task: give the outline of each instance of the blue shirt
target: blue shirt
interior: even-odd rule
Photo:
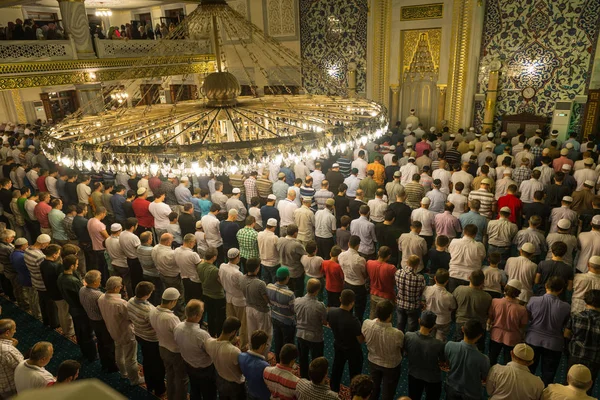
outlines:
[[[110,200],[116,220],[119,221],[125,221],[127,217],[126,217],[123,205],[126,201],[125,197],[120,194],[116,194],[112,196]]]
[[[268,219],[273,218],[277,220],[277,225],[275,233],[277,235],[279,234],[279,230],[280,218],[279,210],[273,206],[269,206],[265,205],[260,208],[260,214],[263,222],[263,226],[266,226]]]
[[[271,395],[270,391],[266,385],[263,377],[263,373],[266,367],[269,366],[268,362],[260,355],[251,351],[239,353],[238,361],[241,371],[245,377],[248,394],[257,399],[266,400],[270,399]]]
[[[487,377],[490,366],[489,358],[480,352],[476,346],[463,341],[459,342],[448,342],[445,347],[445,355],[450,364],[450,370],[447,376],[447,384],[453,389],[460,393],[465,393],[463,399],[482,399],[482,386],[481,381]]]
[[[478,229],[477,234],[474,240],[481,242],[483,239],[483,235],[487,230],[488,219],[480,214],[472,211],[470,211],[461,215],[460,215],[459,219],[461,226],[464,232],[465,226],[471,224],[476,225]]]
[[[294,292],[289,289],[288,286],[277,283],[269,283],[266,288],[271,305],[271,318],[278,321],[283,324],[292,326],[295,322],[294,315],[294,303],[295,297]]]
[[[24,256],[24,251],[20,250],[16,250],[11,253],[10,257],[10,261],[17,274],[17,279],[19,283],[24,287],[32,287],[30,273],[25,263]]]
[[[201,198],[198,200],[199,212],[201,212],[202,217],[209,214],[212,204],[211,200]],[[195,209],[196,211],[196,207],[195,205]]]
[[[178,204],[183,205],[186,203],[191,202],[192,196],[190,190],[186,187],[181,184],[176,187],[174,191]]]
[[[293,186],[294,184],[295,176],[293,172],[290,168],[286,167],[281,167],[279,172],[286,174],[285,181],[289,186]]]
[[[542,296],[531,297],[526,307],[530,317],[530,324],[526,335],[525,342],[532,346],[539,346],[554,351],[562,351],[564,345],[563,334],[563,330],[566,325],[570,315],[570,305],[554,295],[546,293]]]

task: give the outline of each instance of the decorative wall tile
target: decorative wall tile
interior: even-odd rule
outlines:
[[[297,40],[299,35],[298,6],[297,0],[263,0],[263,8],[265,32],[272,37],[281,40]]]
[[[357,64],[357,92],[364,92],[366,83],[367,27],[368,8],[367,0],[300,0],[300,16],[301,50],[303,62],[306,66],[316,66],[319,73],[304,70],[305,80],[304,85],[310,93],[327,93],[329,89],[323,83],[323,73],[340,82],[340,86],[346,87],[346,74],[349,63],[353,62]]]
[[[487,0],[482,43],[479,79],[479,92],[485,92],[489,73],[489,65],[492,60],[500,60],[502,65],[497,102],[496,123],[504,115],[525,112],[551,117],[557,100],[574,100],[576,95],[584,95],[589,85],[600,24],[600,0]],[[522,88],[533,87],[537,94],[528,102],[522,98]],[[576,108],[573,114],[572,126],[579,130],[581,114]]]

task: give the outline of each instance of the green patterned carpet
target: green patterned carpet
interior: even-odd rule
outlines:
[[[130,387],[128,379],[122,379],[118,372],[109,374],[102,372],[99,360],[91,363],[81,359],[79,349],[77,345],[64,337],[58,332],[43,326],[41,322],[21,310],[5,298],[0,296],[0,304],[2,308],[2,318],[10,318],[15,320],[17,324],[17,332],[15,336],[19,341],[18,347],[21,352],[25,352],[37,342],[43,340],[50,341],[54,346],[54,356],[47,368],[51,372],[55,374],[60,363],[67,359],[74,359],[82,362],[82,368],[80,372],[80,379],[93,377],[98,378],[130,399],[156,399],[156,397],[149,393],[142,387]],[[397,397],[408,394],[407,379],[408,366],[405,359],[402,365],[402,375],[397,391]],[[330,330],[325,328],[325,357],[329,360],[331,369],[333,361],[333,338]],[[564,383],[566,379],[566,358],[563,356],[556,378],[556,382]],[[363,345],[364,359],[363,373],[369,374],[366,349]],[[347,367],[342,382],[346,386],[349,382]],[[343,387],[341,393],[343,400],[348,397],[347,388]],[[600,391],[597,386],[593,394],[597,397]],[[137,355],[141,362],[141,352]]]

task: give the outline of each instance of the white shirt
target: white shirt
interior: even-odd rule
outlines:
[[[166,229],[170,223],[169,219],[169,215],[172,211],[169,205],[163,202],[152,202],[149,206],[149,212],[153,215],[154,219],[154,227],[157,229]]]
[[[533,294],[532,290],[537,268],[536,264],[525,257],[521,256],[516,257],[512,257],[508,259],[505,266],[505,270],[508,280],[515,279],[519,280],[522,284],[522,288],[521,293],[518,299],[526,303],[527,303]]]
[[[110,237],[105,240],[105,246],[108,253],[111,259],[111,264],[123,268],[128,268],[127,261],[127,257],[121,248],[119,244],[119,237],[111,235]]]
[[[593,231],[585,232],[581,233],[578,237],[578,246],[580,250],[576,264],[576,268],[581,272],[587,272],[588,270],[587,264],[590,258],[597,255],[600,256],[600,231],[591,230]]]
[[[428,209],[421,207],[412,211],[411,216],[411,221],[418,221],[422,223],[422,228],[420,234],[422,236],[433,236],[433,231],[435,228],[435,213]]]
[[[467,205],[468,199],[466,195],[460,194],[454,192],[448,195],[447,201],[453,204],[455,207],[452,215],[458,218],[461,215],[466,212],[464,207]]]
[[[362,332],[364,336],[368,351],[368,360],[372,363],[385,368],[396,368],[402,361],[402,350],[404,342],[404,335],[401,331],[394,327],[388,322],[383,322],[378,319],[366,319],[362,325]]]
[[[419,167],[412,162],[405,165],[400,168],[401,176],[401,183],[402,185],[406,185],[407,183],[412,182],[413,175],[416,174],[420,174]]]
[[[178,345],[174,338],[174,330],[180,322],[179,318],[170,310],[161,307],[157,307],[150,310],[149,317],[149,321],[152,327],[156,332],[160,346],[174,353],[181,353]]]
[[[212,364],[212,360],[206,352],[205,345],[206,340],[210,338],[210,334],[201,328],[199,324],[184,321],[178,324],[173,331],[174,339],[180,350],[181,355],[185,362],[195,368],[206,368]]]
[[[273,267],[279,264],[280,260],[279,253],[277,250],[277,243],[279,238],[276,236],[274,232],[265,229],[257,234],[257,240],[261,262],[265,266]]]
[[[467,172],[462,170],[456,172],[452,174],[451,181],[453,184],[453,191],[456,192],[456,184],[459,182],[463,182],[464,188],[461,194],[468,195],[472,184],[474,177]]]
[[[25,203],[24,207],[29,217],[32,221],[37,221],[37,219],[35,216],[34,212],[35,206],[38,204],[34,200],[28,199]]]
[[[31,184],[35,190],[38,190],[37,184],[37,180],[39,177],[39,175],[37,171],[33,169],[32,169],[26,173],[26,175]]]
[[[218,275],[226,294],[226,301],[238,307],[246,307],[246,300],[243,292],[240,287],[240,279],[244,276],[240,270],[239,265],[228,263],[224,263],[220,265]]]
[[[208,246],[217,248],[223,245],[223,241],[220,232],[220,223],[216,216],[210,213],[201,218],[202,227],[204,228],[206,242]]]
[[[56,198],[60,198],[60,197],[57,190],[57,180],[55,177],[51,176],[47,176],[45,180],[45,181],[48,191],[52,197]]]
[[[153,197],[154,195],[149,186],[149,182],[148,179],[144,178],[141,178],[138,182],[138,189],[143,187],[144,188],[146,189],[147,197]]]
[[[228,341],[219,341],[210,337],[205,343],[205,350],[214,362],[217,373],[220,377],[227,381],[240,384],[246,381],[239,366],[238,358],[241,350]]]
[[[294,167],[294,174],[297,179],[302,179],[300,180],[304,181],[307,175],[311,173],[310,172],[309,170],[303,162],[298,162]]]
[[[407,266],[407,262],[410,255],[417,255],[420,259],[420,263],[418,267],[415,272],[419,272],[423,270],[424,266],[423,261],[423,257],[427,254],[428,248],[425,239],[424,239],[415,233],[411,231],[411,232],[402,234],[398,240],[398,248],[402,253],[401,267],[405,268]]]
[[[437,168],[439,169],[434,170],[432,174],[432,179],[434,180],[439,179],[443,183],[442,184],[439,190],[444,193],[449,195],[449,184],[452,176],[451,172],[444,169],[443,169]]]
[[[152,249],[151,256],[156,268],[159,272],[162,275],[170,277],[176,277],[181,273],[175,262],[174,257],[174,252],[171,247],[166,245],[158,244]]]
[[[334,233],[336,229],[336,219],[332,212],[326,208],[321,210],[320,210],[315,213],[315,233],[316,237],[325,238],[332,238]]]
[[[473,271],[481,269],[483,259],[485,258],[486,252],[485,247],[483,243],[477,242],[473,239],[466,236],[460,239],[453,239],[448,248],[451,258],[449,266],[449,275],[454,278],[468,281],[470,275]]]
[[[182,246],[174,250],[174,259],[177,266],[181,272],[181,279],[189,278],[192,282],[201,283],[198,277],[196,267],[201,261],[199,254],[194,251],[190,248]]]
[[[120,247],[127,258],[135,259],[139,257],[137,257],[137,249],[141,244],[139,237],[133,233],[124,229],[118,238]]]
[[[345,178],[344,182],[348,187],[346,194],[349,197],[354,197],[356,196],[356,192],[359,188],[360,180],[357,175],[353,175],[352,173],[349,177]]]
[[[344,274],[344,281],[351,285],[360,286],[365,284],[367,275],[366,266],[366,262],[364,258],[360,256],[356,250],[349,248],[348,250],[341,253],[338,258],[338,262]]]
[[[370,219],[374,222],[380,223],[384,221],[384,214],[387,209],[387,203],[383,199],[379,198],[374,198],[376,199],[369,200],[367,204],[370,209]]]
[[[531,374],[528,367],[511,361],[504,365],[496,364],[490,370],[487,378],[486,385],[490,400],[510,400],[514,399],[525,400],[538,400],[544,388],[541,378]]]
[[[277,206],[280,216],[280,226],[283,227],[293,224],[295,224],[294,215],[294,210],[298,209],[298,205],[293,201],[286,198],[280,201]]]
[[[15,386],[18,393],[22,392],[28,389],[42,388],[55,381],[53,375],[44,368],[28,364],[26,359],[18,364],[15,370],[15,377],[14,375]]]
[[[89,204],[89,196],[91,196],[91,188],[87,185],[84,183],[79,183],[76,188],[79,203]]]
[[[577,313],[585,310],[585,304],[584,297],[585,293],[589,290],[600,290],[600,274],[595,274],[590,271],[586,273],[580,274],[575,274],[573,282],[573,291],[572,300],[571,313]]]
[[[550,384],[542,393],[541,400],[595,400],[595,398],[588,396],[584,390],[573,388],[575,387],[556,384]]]
[[[366,169],[368,164],[366,160],[361,158],[356,158],[351,164],[351,168],[356,168],[358,171],[357,178],[362,179],[366,177]]]
[[[310,175],[313,179],[313,185],[312,187],[317,191],[321,189],[321,184],[324,179],[325,181],[325,176],[321,170],[314,170]]]
[[[537,191],[544,191],[544,185],[538,180],[532,177],[531,179],[523,181],[520,186],[519,191],[522,193],[520,198],[523,203],[533,203],[534,199],[534,193]]]
[[[423,296],[426,302],[426,309],[433,312],[437,315],[436,324],[439,325],[445,325],[450,323],[452,311],[457,308],[456,300],[452,294],[443,286],[436,284],[432,286],[426,286],[423,292]]]

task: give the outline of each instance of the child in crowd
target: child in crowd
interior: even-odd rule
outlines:
[[[501,254],[496,252],[489,254],[488,258],[490,265],[482,270],[485,278],[484,287],[484,291],[491,295],[494,298],[502,298],[503,296],[504,287],[508,279],[504,270],[499,269],[498,266],[501,260]]]
[[[462,192],[464,189],[464,182],[457,182],[454,188],[454,193],[449,194],[447,200],[448,202],[452,203],[455,207],[452,215],[458,218],[464,213],[466,212],[467,208],[468,200],[467,196],[463,195]]]
[[[441,268],[442,269],[449,270],[449,265],[451,256],[447,250],[449,245],[450,241],[448,237],[444,235],[439,235],[441,236],[437,236],[435,244],[435,249],[431,248],[428,252],[428,270],[431,273],[436,270]]]
[[[436,271],[434,278],[435,284],[432,286],[427,286],[424,290],[423,295],[426,305],[426,310],[434,312],[437,315],[436,324],[432,332],[438,340],[445,342],[449,333],[452,320],[452,312],[458,307],[455,299],[451,293],[447,291],[446,286],[449,279],[449,271],[441,268]]]
[[[255,224],[256,222],[255,228],[258,232],[259,231],[263,230],[263,224],[262,217],[260,211],[260,198],[255,196],[251,199],[250,203],[249,214],[247,215],[255,217]]]
[[[183,242],[181,231],[181,229],[178,223],[178,214],[175,212],[171,212],[169,215],[169,219],[170,223],[166,230],[170,233],[173,237],[172,247],[175,249],[181,246]]]
[[[348,250],[348,245],[351,234],[349,228],[349,226],[352,220],[349,216],[346,215],[341,218],[341,228],[336,231],[336,242],[339,247],[344,251]]]
[[[323,278],[323,268],[322,270],[323,258],[316,255],[317,249],[317,245],[315,241],[309,241],[305,247],[307,254],[302,256],[300,261],[304,268],[305,272],[305,280],[304,285],[306,286],[307,281],[312,278],[317,279],[321,281],[321,289],[319,292],[319,301],[323,301],[323,289],[324,285]]]
[[[340,307],[340,296],[343,289],[344,281],[344,275],[340,265],[338,262],[338,257],[342,251],[341,247],[336,245],[331,248],[330,255],[330,259],[322,262],[322,270],[325,276],[325,288],[327,292],[327,299],[328,307]]]
[[[201,212],[201,216],[203,217],[209,213],[211,208],[212,204],[211,200],[209,200],[209,190],[205,189],[202,189],[200,193],[199,205],[200,205]]]
[[[208,250],[208,245],[205,238],[205,233],[204,233],[201,221],[197,221],[196,224],[196,229],[195,236],[197,244],[197,251],[201,258],[204,259],[207,248]]]
[[[195,189],[194,187],[194,193],[190,201],[193,205],[194,209],[194,215],[196,219],[196,220],[200,220],[203,215],[202,216],[202,211],[200,203],[200,199],[201,189],[196,187]]]

